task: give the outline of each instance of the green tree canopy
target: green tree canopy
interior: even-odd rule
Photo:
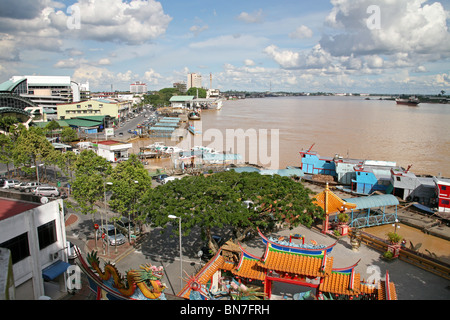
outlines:
[[[190,96],[194,96],[197,97],[197,91],[198,93],[198,97],[201,98],[206,98],[207,92],[207,90],[203,88],[191,87],[193,88],[188,89],[186,94]]]
[[[50,157],[52,152],[54,149],[50,142],[46,138],[41,128],[34,127],[30,127],[29,129],[22,129],[15,142],[14,148],[12,154],[14,159],[14,163],[19,166],[24,166],[24,171],[34,171],[25,169],[34,167],[37,173],[38,167],[37,168],[38,162],[42,162],[46,160],[46,158]]]
[[[104,158],[99,156],[92,150],[83,150],[78,157],[74,164],[74,169],[75,178],[73,182],[72,195],[74,199],[77,203],[76,210],[83,214],[92,214],[94,216],[97,211],[94,206],[96,202],[103,203],[106,179],[110,175],[112,168],[110,163]]]
[[[173,181],[146,192],[141,203],[141,211],[146,213],[149,219],[157,226],[165,227],[168,222],[177,223],[167,217],[173,215],[181,217],[183,233],[188,235],[194,227],[200,227],[203,235],[209,242],[210,249],[217,250],[212,239],[211,228],[231,227],[237,240],[241,240],[249,230],[254,232],[257,227],[269,231],[279,222],[287,222],[292,227],[301,224],[311,227],[315,217],[320,217],[323,211],[312,203],[309,197],[309,192],[303,185],[285,177],[262,175],[258,173],[238,173],[232,171],[206,176],[195,176]]]
[[[135,154],[131,154],[128,160],[120,163],[113,169],[108,182],[113,183],[107,187],[113,192],[111,198],[108,203],[113,211],[117,212],[124,216],[133,220],[138,217],[138,212],[137,208],[140,200],[145,192],[151,188],[152,183],[151,178],[148,172],[144,167],[142,163]]]

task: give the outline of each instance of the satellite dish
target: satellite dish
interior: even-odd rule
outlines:
[[[47,197],[42,197],[40,201],[41,201],[42,205],[43,204],[49,203],[47,202],[49,201]]]

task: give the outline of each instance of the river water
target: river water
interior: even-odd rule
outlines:
[[[222,110],[207,110],[202,112],[202,121],[195,124],[203,131],[202,144],[237,153],[243,153],[245,160],[251,163],[256,163],[274,169],[300,165],[299,151],[310,148],[315,143],[313,150],[322,156],[331,157],[337,154],[346,157],[361,159],[392,161],[405,168],[412,164],[411,171],[417,174],[424,174],[450,176],[450,105],[421,103],[416,107],[397,105],[395,101],[372,98],[366,101],[363,97],[317,96],[258,98],[225,101]],[[238,144],[239,137],[245,141],[245,152],[236,152],[244,150]],[[258,141],[253,139],[255,131]],[[268,150],[263,150],[265,144]]]

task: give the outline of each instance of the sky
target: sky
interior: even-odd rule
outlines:
[[[278,0],[230,0],[226,1],[208,0],[76,0],[0,0],[0,82],[21,75],[44,75],[71,76],[72,80],[83,83],[88,81],[91,91],[129,90],[129,85],[136,81],[145,82],[151,91],[173,86],[174,82],[187,81],[187,74],[192,72],[201,73],[204,87],[225,90],[357,93],[397,93],[438,94],[443,90],[450,95],[450,0],[433,1],[417,0]]]

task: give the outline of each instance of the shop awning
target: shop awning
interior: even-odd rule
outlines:
[[[60,275],[65,272],[70,265],[70,264],[65,262],[61,260],[58,260],[43,270],[42,273],[44,280],[50,281],[53,280]]]

